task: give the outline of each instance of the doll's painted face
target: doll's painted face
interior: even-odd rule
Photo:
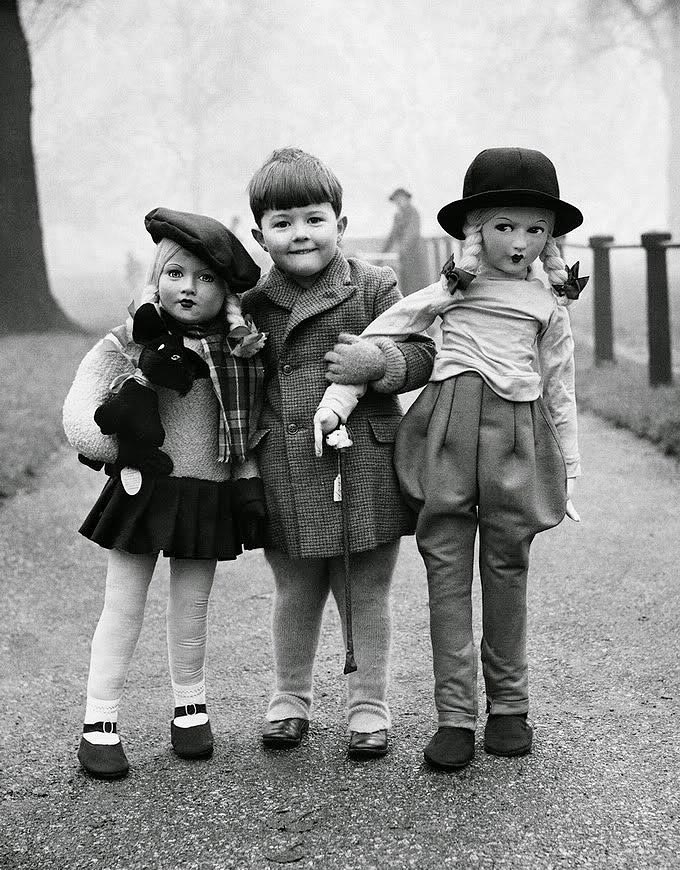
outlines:
[[[179,322],[189,325],[208,321],[220,314],[225,298],[226,288],[223,279],[219,276],[201,260],[181,247],[164,266],[158,283],[159,299],[162,308]]]
[[[276,265],[303,287],[309,287],[333,258],[346,226],[346,217],[337,218],[330,202],[296,207],[266,210],[262,218],[261,229],[253,230],[253,236],[270,255]]]
[[[551,210],[525,207],[500,208],[493,217],[482,225],[482,250],[480,256],[480,273],[489,276],[524,279],[528,268],[542,252],[554,223],[554,214]]]

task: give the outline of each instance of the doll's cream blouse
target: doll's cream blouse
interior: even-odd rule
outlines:
[[[504,399],[520,402],[533,401],[542,395],[557,429],[569,477],[580,476],[574,379],[573,342],[568,313],[540,279],[514,280],[485,276],[475,278],[464,291],[457,290],[452,295],[443,280],[405,297],[371,323],[361,334],[365,337],[385,335],[397,340],[427,329],[437,317],[441,318],[442,342],[436,357],[430,381],[438,382],[466,371],[477,371],[491,388]],[[319,406],[333,409],[344,422],[365,391],[367,386],[351,387],[331,384]]]

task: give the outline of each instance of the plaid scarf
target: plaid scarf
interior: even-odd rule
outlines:
[[[264,367],[258,355],[248,358],[233,357],[222,317],[207,323],[189,327],[177,321],[165,312],[161,314],[170,330],[183,336],[200,339],[204,354],[210,373],[210,377],[220,410],[218,417],[218,434],[219,448],[218,461],[227,462],[231,460],[242,461],[246,458],[250,439],[256,430],[263,403]]]

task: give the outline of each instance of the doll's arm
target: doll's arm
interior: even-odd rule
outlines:
[[[354,384],[370,382],[370,386],[378,392],[393,393],[413,390],[425,384],[430,376],[435,353],[435,344],[429,336],[419,334],[430,326],[438,314],[452,302],[452,298],[439,282],[402,299],[394,282],[386,282],[377,296],[374,308],[376,317],[364,330],[360,337],[341,334],[338,342],[325,358],[328,363],[327,378],[335,383]]]
[[[580,458],[578,446],[578,438],[573,349],[574,347],[569,318],[566,307],[556,306],[547,326],[539,336],[538,344],[539,360],[543,386],[543,396],[558,433],[567,468],[567,477],[572,479],[580,476]]]
[[[245,549],[255,549],[263,546],[265,542],[266,514],[266,509],[263,485],[259,470],[259,466],[254,454],[250,454],[241,462],[234,462],[232,466],[232,485],[231,490],[236,522]]]
[[[108,396],[111,383],[118,375],[131,374],[135,365],[108,339],[102,339],[86,354],[77,371],[72,385],[66,397],[63,408],[63,424],[65,433],[72,446],[89,459],[112,463],[118,459],[118,441],[112,436],[103,434],[94,420],[94,413]]]

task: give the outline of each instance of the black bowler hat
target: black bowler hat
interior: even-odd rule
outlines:
[[[447,204],[438,212],[437,219],[445,231],[457,239],[464,239],[463,228],[466,214],[474,209],[498,206],[530,206],[551,209],[555,214],[555,226],[551,235],[557,237],[563,235],[581,225],[583,216],[579,209],[559,198],[559,187],[554,165],[544,154],[534,149],[514,148],[491,148],[480,152],[469,166],[464,179],[462,199]]]
[[[183,212],[160,207],[153,210],[145,216],[145,226],[156,244],[164,237],[172,240],[202,260],[224,279],[233,292],[242,293],[256,284],[260,276],[260,270],[237,237],[220,222],[207,216]]]
[[[408,199],[412,198],[412,194],[408,191],[402,187],[398,187],[389,197],[389,201],[393,201],[400,195],[406,196]]]

